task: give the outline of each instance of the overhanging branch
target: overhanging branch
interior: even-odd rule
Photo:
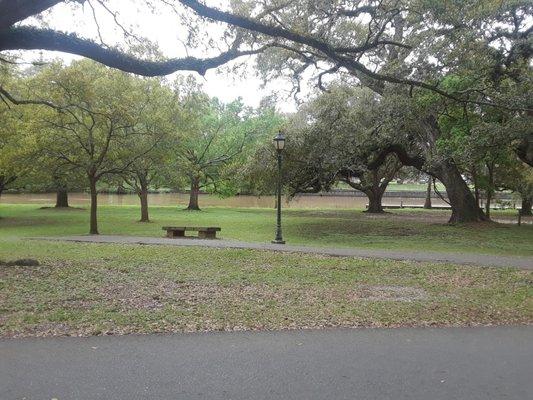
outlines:
[[[40,13],[65,0],[0,0],[0,31],[8,28],[17,22],[21,21],[29,17]]]
[[[110,67],[145,76],[158,76],[167,75],[177,71],[194,71],[203,76],[208,70],[222,65],[241,56],[256,54],[264,50],[268,45],[254,50],[240,50],[235,46],[217,56],[203,59],[193,57],[177,58],[161,61],[143,60],[127,54],[117,49],[104,47],[98,43],[69,34],[52,30],[27,27],[12,27],[0,33],[0,50],[33,50],[38,49],[64,52],[83,56],[92,59]]]

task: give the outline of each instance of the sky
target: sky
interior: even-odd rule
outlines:
[[[200,57],[219,54],[219,50],[205,46],[209,37],[215,39],[215,43],[221,43],[219,39],[224,27],[217,24],[207,24],[202,27],[205,38],[199,46],[186,49],[185,42],[189,31],[169,8],[152,14],[136,1],[109,0],[109,8],[118,12],[117,18],[120,24],[126,26],[128,30],[148,39],[156,44],[166,57],[181,57],[188,55]],[[257,108],[262,97],[278,92],[279,103],[277,107],[279,111],[290,112],[296,110],[296,102],[286,94],[291,85],[287,82],[279,81],[269,82],[263,89],[262,81],[254,71],[254,57],[240,57],[237,62],[245,62],[246,66],[239,69],[238,74],[228,74],[226,67],[210,70],[202,77],[195,73],[178,73],[184,75],[194,75],[210,96],[215,96],[226,102],[242,97],[244,103]],[[95,2],[92,9],[87,3],[83,6],[60,3],[52,8],[50,12],[44,15],[44,22],[52,28],[70,32],[99,41],[101,37],[105,43],[111,45],[124,43],[123,34],[111,15]],[[34,60],[42,56],[46,59],[61,58],[67,63],[79,57],[59,52],[39,52],[33,51],[24,53],[25,59]],[[36,20],[27,20],[27,24],[35,24]],[[94,20],[98,20],[98,27]]]

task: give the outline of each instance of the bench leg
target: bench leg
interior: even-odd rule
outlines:
[[[198,233],[198,237],[202,239],[216,239],[216,231],[199,231]]]
[[[181,231],[169,230],[171,231],[167,231],[167,237],[169,238],[184,237],[185,235],[185,231]]]

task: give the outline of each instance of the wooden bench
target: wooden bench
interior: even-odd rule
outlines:
[[[189,237],[185,235],[185,231],[198,231],[198,238],[205,239],[216,239],[216,232],[221,231],[221,227],[170,227],[166,226],[161,229],[166,230],[166,235],[168,238]]]

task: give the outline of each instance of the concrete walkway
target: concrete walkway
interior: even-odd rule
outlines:
[[[447,400],[451,399],[488,400],[497,399],[522,400],[530,397],[533,392],[533,327],[513,327],[428,329],[381,329],[189,334],[77,338],[14,339],[0,340],[0,399],[92,399],[134,400],[139,399],[342,399]]]
[[[533,270],[533,257],[509,256],[501,256],[461,253],[447,253],[423,251],[408,251],[392,250],[345,248],[329,248],[272,244],[268,243],[251,243],[238,241],[224,240],[176,239],[149,237],[141,237],[110,235],[82,235],[76,236],[38,238],[48,240],[99,243],[111,243],[157,245],[190,246],[196,246],[218,248],[227,248],[248,249],[291,252],[328,255],[334,256],[372,258],[424,262],[435,262],[468,265],[498,267],[512,267]]]

